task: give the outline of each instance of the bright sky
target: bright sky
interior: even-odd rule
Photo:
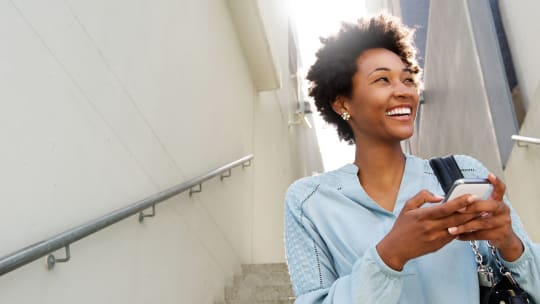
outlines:
[[[302,57],[302,77],[304,80],[307,72],[315,59],[315,53],[320,46],[319,37],[324,37],[329,35],[338,31],[341,21],[354,21],[366,14],[364,0],[290,0],[292,7],[298,35],[299,51]],[[323,161],[325,171],[336,169],[346,164],[354,161],[354,147],[339,141],[336,130],[331,126],[326,125],[322,119],[318,114],[314,105],[312,105],[314,112],[314,122]],[[303,87],[307,90],[307,82]]]

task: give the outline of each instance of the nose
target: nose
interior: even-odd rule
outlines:
[[[394,96],[404,98],[409,97],[413,97],[417,92],[416,87],[411,85],[408,85],[400,81],[398,81],[394,86]]]

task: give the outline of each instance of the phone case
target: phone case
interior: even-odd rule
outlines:
[[[454,199],[463,195],[470,194],[475,195],[480,198],[485,198],[491,189],[491,185],[487,179],[470,179],[464,178],[456,180],[448,192],[448,193],[443,201],[444,202]]]

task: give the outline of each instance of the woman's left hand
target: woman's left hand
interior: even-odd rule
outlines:
[[[494,246],[498,248],[499,252],[504,259],[508,261],[515,261],[520,257],[524,250],[523,244],[519,238],[514,232],[511,224],[510,209],[503,201],[506,185],[498,178],[494,174],[489,174],[488,179],[493,186],[493,190],[490,196],[487,200],[478,200],[473,203],[459,212],[466,213],[477,213],[478,217],[462,225],[448,228],[449,234],[456,235],[458,240],[487,240]]]

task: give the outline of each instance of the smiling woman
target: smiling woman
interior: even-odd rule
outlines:
[[[412,41],[413,32],[392,16],[380,15],[353,23],[345,23],[336,35],[325,38],[307,77],[311,81],[310,94],[314,99],[318,111],[328,123],[336,125],[339,138],[355,145],[355,160],[336,170],[298,180],[289,187],[286,197],[286,250],[288,266],[298,303],[479,303],[480,297],[475,261],[468,240],[487,240],[496,247],[504,265],[524,289],[538,302],[540,298],[540,254],[530,241],[513,209],[504,196],[505,185],[474,158],[462,155],[454,157],[465,178],[488,178],[494,189],[487,198],[464,195],[441,204],[429,204],[442,201],[444,193],[428,161],[403,153],[400,142],[412,136],[421,82],[421,71],[416,62],[416,51]],[[479,249],[491,264],[495,262],[484,244]]]
[[[364,123],[364,119],[360,121],[355,120],[350,109],[353,104],[361,106],[366,103],[359,103],[360,99],[368,98],[370,105],[373,99],[386,97],[380,95],[396,94],[398,98],[391,104],[384,104],[384,100],[378,103],[385,108],[395,105],[404,99],[414,109],[418,100],[418,84],[421,71],[416,61],[416,51],[412,43],[412,32],[406,28],[399,27],[397,21],[388,17],[379,20],[374,19],[368,24],[359,26],[352,23],[344,24],[337,36],[331,36],[322,40],[324,46],[317,52],[317,61],[311,68],[306,78],[312,82],[309,94],[314,98],[316,106],[325,120],[336,125],[340,138],[352,144],[356,141],[354,136],[362,136],[362,132],[353,133],[353,128],[358,127],[357,123]],[[352,114],[352,121],[343,121],[339,116],[345,112]],[[373,126],[378,126],[380,122],[372,121]],[[357,111],[363,111],[368,110],[364,108]]]
[[[377,136],[383,139],[388,136],[394,136],[396,140],[401,141],[412,136],[414,129],[414,117],[418,102],[418,88],[412,72],[400,58],[397,54],[384,48],[373,48],[363,52],[356,61],[357,70],[352,79],[352,87],[351,92],[343,92],[330,102],[331,105],[327,115],[349,113],[352,118],[346,122],[351,127],[352,133],[346,134],[347,130],[342,130],[343,137],[353,136],[351,143],[355,141],[360,148],[364,145],[369,144],[367,137]]]

